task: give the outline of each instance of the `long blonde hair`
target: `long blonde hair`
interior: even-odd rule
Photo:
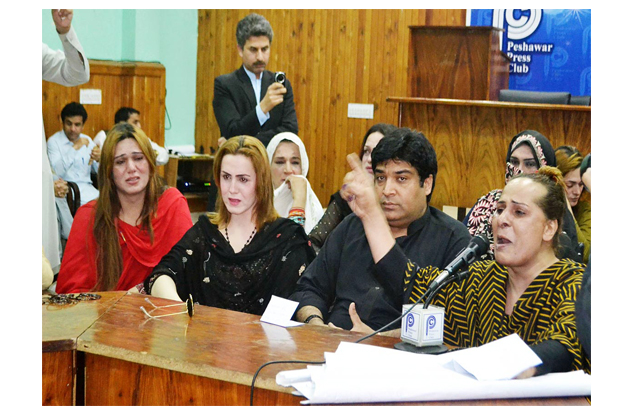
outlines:
[[[226,155],[235,155],[240,154],[250,159],[256,173],[256,204],[254,208],[254,214],[256,222],[256,226],[259,230],[267,223],[275,221],[279,216],[274,207],[273,198],[273,187],[271,179],[271,171],[267,152],[263,143],[254,137],[242,135],[230,138],[220,147],[215,157],[213,168],[213,174],[216,184],[219,189],[216,204],[216,212],[209,214],[209,220],[215,225],[220,226],[229,224],[231,216],[221,196],[221,170],[223,159]]]
[[[96,203],[95,216],[93,230],[97,246],[96,256],[97,272],[97,280],[94,290],[99,291],[114,290],[123,270],[123,263],[117,223],[121,208],[120,202],[113,176],[114,158],[117,144],[124,139],[134,139],[145,156],[149,164],[149,177],[142,209],[138,222],[141,224],[141,228],[148,233],[153,243],[153,236],[152,219],[157,210],[159,197],[165,189],[162,180],[156,175],[156,156],[149,139],[143,131],[126,122],[119,122],[108,132],[102,148],[98,176],[99,197]]]

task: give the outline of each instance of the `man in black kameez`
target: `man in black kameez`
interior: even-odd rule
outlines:
[[[403,301],[404,277],[413,263],[443,268],[451,262],[460,251],[468,245],[470,235],[463,224],[429,205],[437,173],[436,153],[424,135],[403,127],[382,139],[373,152],[374,186],[370,182],[370,176],[362,168],[356,155],[347,156],[352,170],[347,174],[341,194],[348,202],[354,213],[343,220],[330,236],[316,258],[304,272],[291,299],[300,302],[295,319],[312,324],[331,324],[347,330],[352,329],[354,315],[358,314],[363,322],[376,331],[399,316]]]

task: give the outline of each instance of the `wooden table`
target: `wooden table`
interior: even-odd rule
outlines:
[[[95,301],[87,301],[65,306],[42,305],[42,405],[65,405],[82,404],[82,382],[75,382],[76,376],[81,380],[81,373],[77,373],[77,367],[81,367],[81,355],[77,355],[76,350],[77,339],[83,333],[99,318],[105,313],[107,309],[124,296],[124,292],[101,293],[102,298]]]
[[[151,309],[144,295],[126,294],[113,304],[83,332],[77,337],[76,350],[84,355],[85,379],[85,405],[249,405],[251,384],[254,373],[265,363],[278,360],[323,361],[325,351],[335,351],[341,341],[356,341],[361,335],[315,326],[302,326],[288,329],[260,322],[258,316],[196,305],[193,318],[183,314],[149,320],[139,308]],[[274,381],[278,371],[305,368],[304,364],[279,364],[266,366],[257,377],[254,390],[254,405],[298,405],[303,398],[292,395],[292,389],[278,386]],[[588,404],[584,398],[556,398],[459,402],[439,402],[435,404],[448,404],[567,405]],[[393,347],[397,339],[376,336],[366,342],[384,347]],[[176,304],[168,300],[149,297],[155,305]],[[154,314],[177,311],[173,308],[155,310]]]

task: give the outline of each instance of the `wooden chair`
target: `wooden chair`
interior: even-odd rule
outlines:
[[[67,182],[68,187],[69,189],[66,197],[70,211],[73,217],[81,204],[80,197],[80,192],[78,187],[76,183],[72,182]]]
[[[453,206],[447,205],[443,205],[442,211],[458,221],[462,222],[470,210],[471,208]]]

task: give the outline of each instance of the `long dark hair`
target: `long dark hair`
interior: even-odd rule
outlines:
[[[156,173],[156,156],[151,146],[150,140],[143,131],[126,122],[122,122],[115,125],[108,133],[102,149],[98,175],[98,185],[100,194],[96,204],[93,232],[97,245],[96,257],[97,271],[97,279],[94,291],[114,290],[123,270],[123,263],[117,223],[121,208],[120,202],[113,176],[114,157],[117,144],[124,139],[134,139],[145,156],[149,164],[150,170],[143,206],[139,219],[141,229],[147,232],[153,243],[153,236],[152,219],[158,208],[158,199],[166,187]]]
[[[360,149],[359,158],[362,160],[364,153],[364,147],[366,143],[368,137],[373,133],[378,132],[385,137],[393,131],[399,128],[393,125],[384,123],[378,123],[369,128],[369,129],[365,134],[362,141]]]

